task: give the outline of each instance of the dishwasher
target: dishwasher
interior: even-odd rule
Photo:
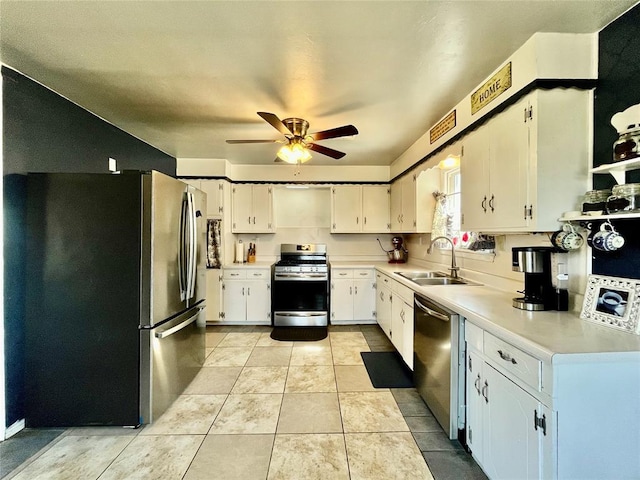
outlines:
[[[458,314],[421,295],[414,294],[414,383],[419,393],[449,438],[460,440],[464,445],[465,412],[464,407],[464,381],[465,347],[463,335],[464,318]]]

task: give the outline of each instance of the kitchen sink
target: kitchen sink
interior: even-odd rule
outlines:
[[[461,278],[455,278],[442,272],[426,271],[420,272],[395,272],[396,274],[401,276],[420,286],[443,285],[463,285],[476,286],[482,284]]]
[[[424,279],[444,278],[449,276],[446,273],[434,271],[418,271],[416,272],[394,272],[394,273],[412,281]]]

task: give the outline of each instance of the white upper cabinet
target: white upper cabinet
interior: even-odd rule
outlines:
[[[331,203],[332,207],[331,233],[360,233],[364,232],[377,233],[389,232],[389,187],[385,185],[340,185],[332,187]]]
[[[275,231],[273,219],[273,191],[271,185],[250,185],[238,184],[232,186],[232,233],[270,233]]]
[[[229,183],[224,180],[214,180],[202,180],[199,188],[207,194],[207,217],[223,217],[224,205],[225,190],[229,188]]]
[[[553,231],[557,226],[557,217],[564,211],[575,210],[578,199],[588,188],[589,144],[589,91],[573,89],[556,89],[552,90],[537,90],[530,93],[463,138],[463,153],[461,163],[462,226],[463,230],[506,232]]]
[[[391,188],[391,232],[396,233],[431,233],[435,204],[435,198],[432,193],[441,189],[441,177],[439,169],[433,168],[419,173],[412,173],[404,176],[392,183]]]

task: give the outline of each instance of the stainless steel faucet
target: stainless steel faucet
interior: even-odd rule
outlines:
[[[433,245],[437,241],[441,239],[446,240],[451,244],[451,264],[450,271],[451,271],[450,275],[454,278],[458,278],[458,272],[460,269],[456,264],[455,250],[455,246],[453,242],[449,237],[443,236],[439,236],[432,239],[431,243],[427,250],[427,254],[431,254]]]

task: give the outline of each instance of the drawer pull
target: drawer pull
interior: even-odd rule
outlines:
[[[516,363],[517,365],[517,361],[507,353],[505,353],[501,350],[498,350],[497,352],[502,359],[515,365]]]

